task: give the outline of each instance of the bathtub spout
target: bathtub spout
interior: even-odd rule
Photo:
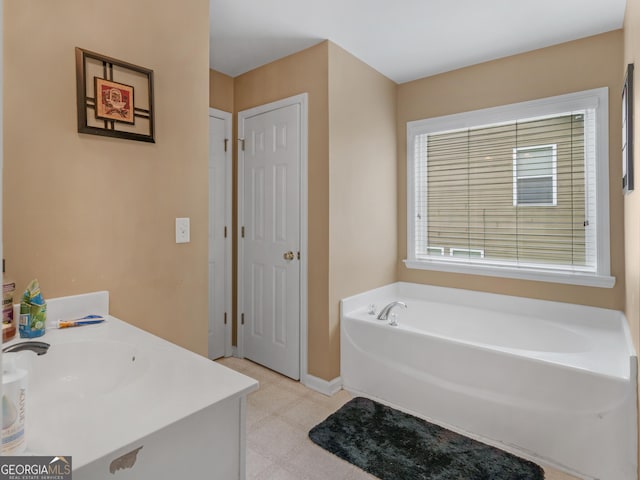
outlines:
[[[393,301],[385,306],[380,312],[376,318],[379,320],[388,320],[389,315],[392,309],[397,306],[400,306],[406,309],[407,307],[406,303],[405,303],[401,301]]]

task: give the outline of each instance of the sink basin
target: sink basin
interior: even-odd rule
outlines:
[[[16,363],[18,367],[29,368],[29,384],[27,426],[27,445],[29,450],[38,454],[52,451],[52,445],[65,444],[73,447],[71,451],[79,453],[91,448],[95,441],[87,442],[87,438],[77,437],[77,431],[81,426],[96,431],[105,430],[105,425],[97,426],[104,420],[115,422],[118,417],[113,411],[121,412],[125,405],[134,403],[133,399],[142,397],[148,386],[151,371],[149,355],[145,349],[125,341],[106,339],[79,338],[71,341],[52,342],[46,354],[38,356],[29,351],[17,353],[22,357]]]
[[[41,399],[50,404],[52,400],[66,402],[67,405],[76,401],[84,402],[98,396],[103,397],[111,393],[124,389],[145,374],[149,368],[149,358],[139,347],[125,342],[104,340],[87,340],[78,342],[63,342],[52,345],[47,353],[32,360],[30,379],[31,398],[37,403],[37,399]]]

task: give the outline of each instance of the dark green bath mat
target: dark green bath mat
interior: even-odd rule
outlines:
[[[323,448],[383,480],[544,480],[544,472],[540,466],[493,447],[481,443],[420,419],[365,398],[358,397],[353,399],[309,432],[310,439]]]

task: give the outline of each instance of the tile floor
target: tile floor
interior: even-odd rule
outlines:
[[[259,390],[249,395],[247,403],[247,480],[376,480],[376,478],[322,449],[309,440],[308,435],[309,430],[351,399],[351,395],[345,391],[341,391],[331,397],[327,397],[270,370],[247,360],[230,357],[218,360],[219,363],[258,380],[260,384]],[[545,469],[545,480],[577,480],[577,478],[552,469]]]

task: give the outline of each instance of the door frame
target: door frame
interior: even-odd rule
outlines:
[[[300,94],[238,112],[238,147],[244,142],[244,122],[248,118],[274,110],[294,105],[300,105],[300,173],[299,180],[300,202],[300,259],[299,263],[300,273],[300,334],[299,338],[300,364],[300,383],[307,384],[308,348],[307,341],[308,321],[307,287],[308,283],[308,140],[308,93]],[[242,148],[238,148],[238,158],[237,197],[238,204],[237,219],[237,243],[238,259],[237,278],[237,311],[241,313],[244,298],[243,283],[243,273],[244,246],[242,241],[241,230],[244,223],[244,152]],[[237,335],[237,353],[240,358],[244,358],[244,330],[243,325],[238,324]]]
[[[232,113],[209,107],[209,117],[217,118],[224,121],[225,129],[225,139],[228,139],[225,155],[225,183],[226,187],[225,192],[225,224],[227,228],[227,235],[224,242],[225,258],[224,274],[225,294],[225,311],[227,314],[227,321],[225,325],[224,354],[226,358],[232,355],[232,324],[233,312],[232,289],[233,284],[232,273],[232,187],[233,183],[232,179],[233,153],[233,130]],[[209,184],[209,192],[213,186]],[[211,161],[211,153],[208,160]]]

